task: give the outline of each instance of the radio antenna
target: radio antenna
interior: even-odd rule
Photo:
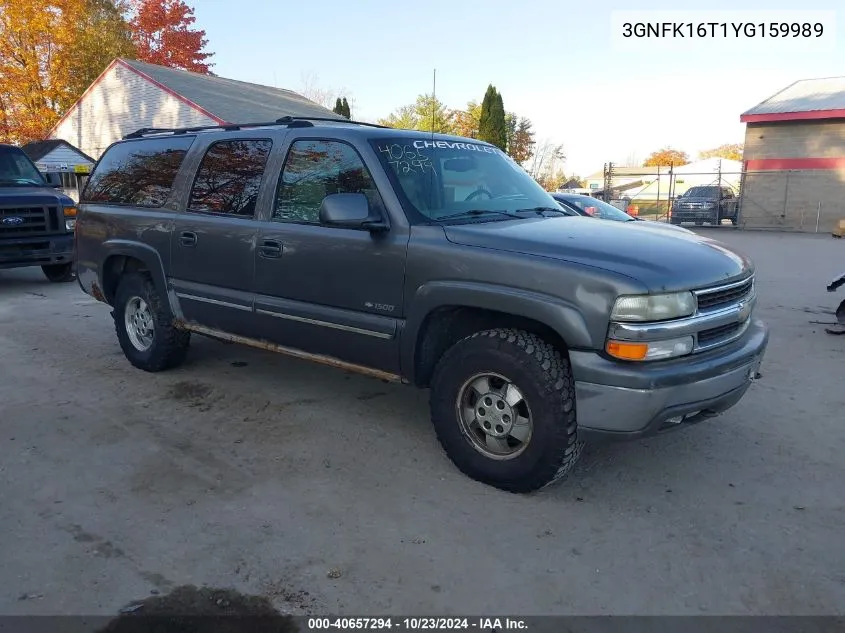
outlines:
[[[432,93],[431,116],[431,127],[432,143],[434,138],[435,113],[436,105],[436,67],[433,71],[433,86]]]

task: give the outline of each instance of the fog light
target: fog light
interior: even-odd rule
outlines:
[[[668,418],[665,423],[674,425],[682,423],[684,419],[684,416],[673,416],[675,417]]]
[[[67,232],[68,231],[72,231],[75,229],[76,223],[76,219],[66,219],[65,223]]]

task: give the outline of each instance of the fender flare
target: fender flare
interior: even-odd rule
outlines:
[[[428,316],[438,308],[447,307],[460,307],[485,309],[532,319],[541,323],[557,332],[570,348],[590,349],[594,346],[586,321],[577,306],[556,297],[510,287],[484,283],[451,281],[432,281],[421,286],[411,300],[402,334],[400,359],[403,375],[414,378],[419,335]]]
[[[143,243],[127,240],[114,239],[105,241],[102,246],[105,252],[100,269],[100,280],[101,287],[105,292],[105,276],[107,268],[106,263],[112,256],[122,256],[134,258],[144,263],[150,274],[154,283],[163,296],[168,296],[166,279],[163,265],[159,253],[153,248]]]

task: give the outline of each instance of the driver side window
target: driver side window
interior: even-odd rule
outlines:
[[[345,142],[303,139],[293,142],[287,155],[278,187],[272,217],[274,221],[318,224],[321,204],[326,196],[337,193],[365,193],[372,209],[382,211],[381,199],[370,174],[356,150]]]
[[[444,207],[451,208],[455,202],[462,202],[482,187],[488,188],[484,177],[484,173],[476,168],[465,171],[452,171],[445,169],[445,165],[441,164],[442,182],[444,201]],[[441,163],[446,163],[448,159],[443,158]]]

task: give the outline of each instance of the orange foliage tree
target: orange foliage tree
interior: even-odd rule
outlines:
[[[210,74],[211,64],[206,61],[214,54],[204,51],[207,42],[205,30],[192,28],[196,20],[192,8],[181,0],[133,0],[130,21],[139,60],[160,65],[177,68],[204,74]]]
[[[651,153],[642,166],[668,166],[673,165],[678,166],[690,163],[689,156],[685,152],[667,147]]]

